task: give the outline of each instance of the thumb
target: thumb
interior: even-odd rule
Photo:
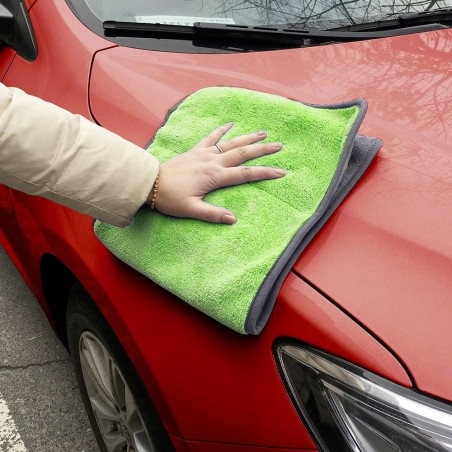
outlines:
[[[204,201],[201,200],[194,202],[190,209],[189,216],[194,218],[213,223],[234,224],[236,220],[235,216],[231,212],[225,208],[212,205]]]

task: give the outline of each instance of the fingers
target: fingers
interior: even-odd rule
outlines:
[[[206,137],[201,140],[194,148],[195,149],[212,147],[232,128],[233,124],[232,122],[224,125],[217,128],[213,131]]]
[[[214,206],[201,200],[198,200],[193,202],[193,203],[190,207],[189,215],[190,217],[213,223],[232,224],[236,222],[235,216],[228,210],[222,207]]]
[[[225,153],[222,157],[222,161],[223,165],[227,167],[231,167],[239,165],[246,161],[266,155],[275,153],[282,149],[282,143],[266,143],[264,144],[253,144],[244,146],[240,146],[233,149]]]
[[[229,168],[225,169],[219,181],[222,186],[228,186],[237,185],[249,182],[270,179],[276,179],[282,177],[287,173],[283,170],[278,168],[267,167],[239,166],[240,167]]]
[[[234,149],[242,147],[253,144],[266,138],[268,132],[262,131],[257,132],[245,135],[242,135],[220,143],[221,147],[225,153]],[[213,143],[214,146],[217,143]]]
[[[199,149],[213,147],[218,143],[223,151],[226,152],[238,148],[253,144],[266,138],[268,132],[262,131],[236,137],[230,140],[219,143],[220,139],[232,128],[233,124],[232,122],[219,127],[211,132],[208,136],[202,139],[193,149]],[[215,153],[219,153],[218,149],[215,149]],[[244,161],[243,159],[240,163]]]

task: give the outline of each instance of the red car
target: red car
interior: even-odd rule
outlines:
[[[452,16],[450,0],[390,3],[379,1],[334,2],[225,0],[221,1],[55,0],[0,1],[1,24],[14,24],[13,33],[0,32],[4,45],[0,50],[0,74],[4,84],[17,87],[84,116],[144,147],[161,125],[168,111],[186,96],[203,87],[221,85],[239,86],[316,104],[332,104],[364,96],[370,106],[360,133],[381,138],[385,143],[368,170],[297,261],[282,286],[268,324],[259,336],[241,336],[192,308],[119,261],[94,237],[92,219],[48,201],[0,186],[0,241],[40,302],[58,336],[70,350],[84,401],[102,451],[188,450],[201,452],[238,450],[407,451],[452,451],[452,144]]]

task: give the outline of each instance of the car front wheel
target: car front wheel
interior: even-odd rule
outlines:
[[[81,286],[75,285],[70,294],[67,312],[67,332],[70,351],[83,401],[101,450],[105,452],[144,452],[173,450],[168,436],[150,398],[126,353],[103,316],[85,290]]]

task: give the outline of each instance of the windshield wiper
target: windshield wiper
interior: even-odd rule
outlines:
[[[311,45],[315,43],[346,41],[355,41],[396,36],[442,29],[447,27],[436,23],[387,30],[369,31],[327,30],[297,29],[291,29],[275,27],[236,25],[228,24],[196,23],[192,26],[175,26],[171,25],[128,22],[104,21],[103,26],[105,35],[112,37],[130,36],[137,37],[167,39],[203,40],[237,43],[278,45],[277,47],[300,45]]]
[[[443,25],[443,29],[452,26],[452,8],[439,8],[431,11],[427,11],[402,14],[394,18],[370,22],[339,27],[331,29],[330,31],[358,31],[381,30],[379,31],[400,29],[400,27],[404,27],[428,25]]]

